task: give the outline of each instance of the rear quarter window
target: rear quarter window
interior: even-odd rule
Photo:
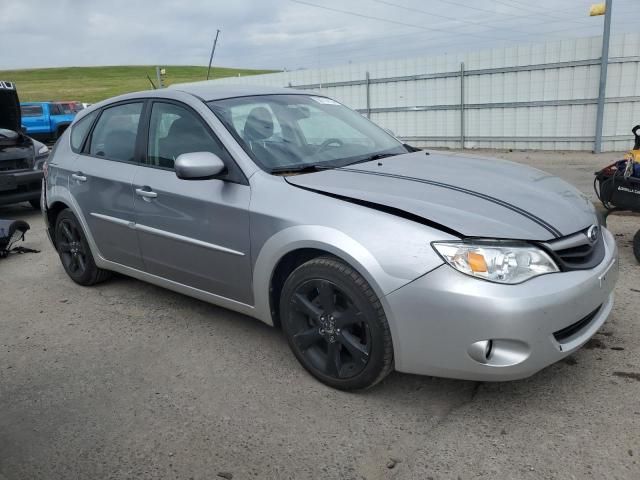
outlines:
[[[130,162],[134,161],[137,132],[142,110],[143,102],[133,102],[104,108],[92,132],[90,141],[89,150],[90,155],[112,160]]]
[[[72,150],[77,153],[80,153],[81,150],[87,135],[97,115],[98,111],[94,111],[84,117],[77,122],[72,126],[71,132],[71,136],[70,141]]]
[[[25,105],[21,106],[21,113],[23,117],[32,117],[39,116],[43,115],[43,110],[42,106],[38,105]]]

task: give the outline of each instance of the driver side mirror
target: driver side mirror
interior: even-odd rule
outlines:
[[[210,152],[192,152],[179,155],[175,162],[174,169],[178,178],[186,180],[201,180],[213,178],[225,172],[226,168],[222,160],[216,155]]]

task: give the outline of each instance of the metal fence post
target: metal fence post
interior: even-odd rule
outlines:
[[[605,105],[606,88],[608,67],[609,55],[610,31],[612,8],[612,0],[606,0],[606,9],[605,13],[604,26],[602,50],[600,65],[600,70],[599,93],[597,106],[596,127],[594,147],[594,153],[602,153],[603,121]]]
[[[465,66],[463,61],[460,68],[460,139],[461,149],[465,149],[465,90],[464,86],[465,70]]]
[[[366,81],[366,108],[367,118],[370,118],[371,113],[370,94],[370,74],[367,70],[365,79]]]

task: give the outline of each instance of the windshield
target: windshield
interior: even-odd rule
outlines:
[[[316,96],[296,95],[264,95],[260,96],[234,98],[209,102],[209,106],[259,166],[271,172],[303,169],[309,167],[337,167],[384,156],[406,153],[407,149],[396,139],[358,113],[328,98]]]

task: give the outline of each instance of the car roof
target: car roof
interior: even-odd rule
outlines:
[[[213,81],[202,81],[189,83],[175,84],[168,87],[169,89],[178,90],[195,96],[205,101],[209,101],[229,98],[249,96],[260,95],[293,94],[304,94],[308,96],[309,92],[301,91],[288,88],[282,88],[251,85],[218,84]]]
[[[175,84],[163,89],[148,90],[128,93],[106,99],[93,104],[77,113],[75,119],[79,120],[94,111],[115,103],[122,101],[135,100],[143,98],[165,98],[183,94],[191,95],[205,102],[222,99],[251,96],[287,94],[292,95],[319,95],[315,93],[287,88],[266,87],[251,85],[223,85],[214,83],[214,81],[203,81],[199,82]]]

